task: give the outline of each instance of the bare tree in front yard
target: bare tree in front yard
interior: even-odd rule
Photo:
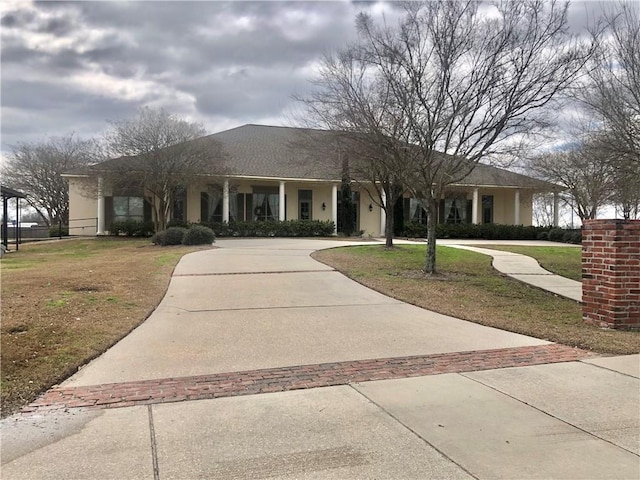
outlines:
[[[169,219],[173,202],[177,189],[185,187],[201,176],[215,176],[224,172],[224,157],[220,144],[204,136],[205,132],[201,125],[182,119],[162,109],[157,110],[146,107],[140,110],[133,119],[115,122],[112,130],[107,136],[106,142],[112,155],[121,157],[102,163],[96,171],[114,185],[124,187],[131,185],[142,187],[151,195],[153,211],[153,219],[156,231],[164,230]]]
[[[591,117],[591,123],[598,126],[598,130],[590,134],[591,143],[599,149],[601,162],[606,162],[611,169],[612,180],[611,203],[621,211],[624,218],[638,218],[640,207],[640,7],[637,3],[620,1],[607,5],[608,10],[603,19],[592,31],[596,46],[596,54],[589,63],[586,81],[581,82],[577,95]]]
[[[394,206],[404,193],[403,170],[406,166],[406,148],[399,148],[398,139],[405,136],[406,120],[396,105],[389,85],[369,62],[360,46],[354,45],[333,54],[326,55],[321,62],[319,77],[313,81],[316,88],[309,96],[297,99],[302,102],[313,125],[333,130],[343,160],[342,171],[348,170],[350,179],[363,185],[371,195],[371,200],[385,212],[385,238],[387,247],[393,246],[394,218]]]
[[[402,182],[428,213],[428,244],[424,272],[436,273],[436,249],[435,230],[437,206],[447,186],[464,179],[482,159],[514,150],[522,140],[544,123],[541,112],[570,82],[589,56],[589,49],[573,42],[567,30],[567,6],[539,0],[518,0],[480,9],[479,2],[450,0],[434,2],[407,2],[402,4],[404,15],[398,26],[378,25],[367,14],[360,14],[357,19],[359,42],[353,50],[364,67],[365,75],[343,75],[344,66],[328,75],[323,83],[331,101],[331,88],[339,88],[330,105],[335,111],[334,117],[353,126],[353,130],[371,133],[370,124],[375,125],[374,131],[390,137],[388,144],[391,159],[400,159],[403,168],[395,170],[402,175]],[[352,105],[350,94],[358,91],[360,78],[371,82],[372,96],[354,96]],[[382,130],[371,118],[388,120],[398,128]]]
[[[635,2],[620,1],[608,5],[609,11],[592,32],[596,45],[596,54],[589,63],[588,73],[586,81],[582,82],[578,91],[578,97],[593,115],[595,121],[602,121],[602,129],[605,135],[600,135],[600,142],[611,151],[613,160],[620,158],[625,162],[633,162],[640,163],[640,6]]]
[[[12,146],[2,171],[3,183],[26,194],[26,200],[44,220],[48,225],[59,222],[67,225],[69,221],[69,208],[68,187],[66,179],[61,175],[81,167],[86,166],[94,162],[99,158],[100,148],[96,141],[79,139],[74,133],[61,137],[51,137],[43,141],[30,143],[23,142]]]

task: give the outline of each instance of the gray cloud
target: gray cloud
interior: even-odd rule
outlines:
[[[307,91],[310,68],[324,53],[345,45],[355,37],[354,17],[361,9],[380,13],[380,3],[367,1],[297,2],[240,2],[100,1],[27,3],[21,0],[4,0],[9,2],[4,8],[0,23],[2,27],[2,150],[7,151],[7,145],[75,131],[84,136],[97,135],[109,126],[106,121],[131,117],[137,108],[146,104],[160,106],[203,123],[210,132],[246,123],[265,121],[286,123],[286,111],[295,104],[290,95]],[[583,3],[572,8],[572,29],[584,22]],[[398,10],[398,4],[386,4],[387,10]]]
[[[2,19],[2,104],[3,111],[2,138],[3,148],[16,141],[66,133],[71,130],[92,133],[89,128],[104,122],[105,112],[125,118],[134,114],[136,108],[145,104],[177,107],[179,113],[204,122],[213,132],[217,123],[238,124],[279,116],[291,102],[291,93],[306,89],[306,80],[299,72],[323,53],[344,45],[353,35],[354,14],[364,6],[354,7],[347,2],[39,2],[5,10]],[[53,111],[65,118],[63,122],[49,120]]]

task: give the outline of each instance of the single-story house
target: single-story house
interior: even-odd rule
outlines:
[[[338,194],[342,181],[340,152],[327,146],[330,142],[324,142],[333,132],[297,128],[249,124],[204,137],[200,141],[215,143],[224,154],[224,174],[203,172],[199,179],[185,186],[175,196],[171,210],[172,218],[192,222],[286,220],[333,220],[339,229],[341,202]],[[438,215],[438,222],[468,223],[532,224],[532,195],[544,192],[559,192],[563,189],[556,185],[496,167],[480,164],[462,181],[451,185],[441,200]],[[107,233],[112,220],[134,219],[139,220],[151,219],[150,199],[142,188],[137,191],[118,191],[98,176],[101,169],[108,168],[108,161],[93,166],[87,171],[68,172],[70,209],[70,234],[75,235],[99,235]],[[384,235],[385,213],[372,198],[364,182],[354,182],[352,186],[356,230],[375,236]],[[405,197],[404,202],[405,221],[424,221],[426,216],[416,199]]]

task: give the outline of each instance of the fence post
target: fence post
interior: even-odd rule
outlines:
[[[60,217],[59,219],[59,238],[61,241],[62,237],[62,221]]]

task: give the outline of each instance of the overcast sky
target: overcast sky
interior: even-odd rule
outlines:
[[[1,0],[1,108],[2,150],[5,154],[11,144],[75,132],[82,137],[99,136],[109,127],[108,122],[132,117],[140,106],[162,107],[181,116],[203,123],[208,132],[212,133],[248,123],[291,125],[292,93],[304,94],[310,87],[308,82],[321,55],[344,45],[354,37],[354,18],[363,9],[377,16],[384,14],[393,17],[394,4],[374,2],[278,2],[150,1],[128,2],[41,2]],[[579,2],[571,5],[571,28],[580,31],[599,4]]]

